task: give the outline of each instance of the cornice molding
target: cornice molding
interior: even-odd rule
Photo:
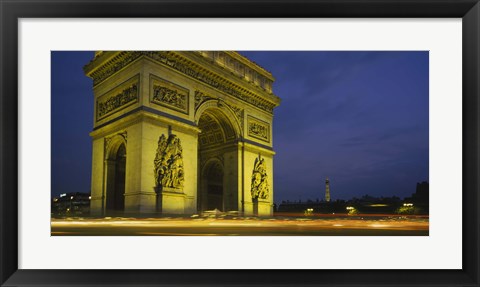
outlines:
[[[104,52],[100,54],[88,64],[84,68],[86,75],[92,78],[94,82],[94,86],[96,86],[104,81],[141,57],[145,57],[201,82],[219,91],[235,97],[269,113],[273,113],[273,108],[280,104],[280,99],[276,96],[261,90],[257,86],[253,89],[244,87],[244,85],[235,83],[235,79],[228,79],[203,67],[184,54],[187,52],[170,52],[162,51],[158,52],[150,51],[123,51],[121,52]],[[251,91],[256,89],[256,93]],[[201,57],[196,58],[201,59]]]

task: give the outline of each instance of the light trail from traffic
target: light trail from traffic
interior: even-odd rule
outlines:
[[[217,235],[230,236],[253,236],[257,235],[268,236],[302,236],[307,235],[332,236],[345,236],[349,235],[362,236],[429,236],[429,224],[428,217],[359,217],[352,218],[346,217],[298,217],[290,218],[286,217],[276,218],[230,218],[218,217],[196,218],[176,218],[172,217],[158,218],[124,218],[120,217],[108,218],[77,218],[51,219],[51,235],[56,236],[194,236],[213,236]]]

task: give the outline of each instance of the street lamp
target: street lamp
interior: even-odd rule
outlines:
[[[71,211],[72,209],[72,201],[74,197],[75,196],[71,196],[70,199],[70,207],[68,211]]]

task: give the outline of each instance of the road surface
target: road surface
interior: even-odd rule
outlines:
[[[387,217],[336,217],[318,218],[314,217],[282,218],[225,218],[221,217],[191,218],[123,218],[118,217],[110,218],[77,218],[51,219],[51,236],[218,236],[307,236],[311,235],[324,236],[429,236],[429,224],[428,217],[415,217],[411,218],[395,216]]]

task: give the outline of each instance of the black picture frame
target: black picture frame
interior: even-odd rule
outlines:
[[[104,1],[80,0],[75,1],[37,0],[16,1],[10,0],[0,0],[1,33],[0,38],[1,48],[0,107],[1,111],[0,142],[0,215],[0,286],[182,286],[186,285],[209,286],[249,285],[254,286],[303,286],[307,285],[332,286],[479,286],[479,195],[478,177],[479,173],[479,132],[480,104],[479,100],[480,6],[477,0],[266,0],[250,1],[232,0],[228,1],[212,0],[143,0]],[[458,270],[24,270],[18,269],[18,125],[18,19],[23,18],[51,18],[169,17],[276,17],[280,18],[331,17],[400,17],[404,18],[421,17],[462,18],[463,71],[462,92],[463,149],[462,162],[463,174],[462,269]]]

